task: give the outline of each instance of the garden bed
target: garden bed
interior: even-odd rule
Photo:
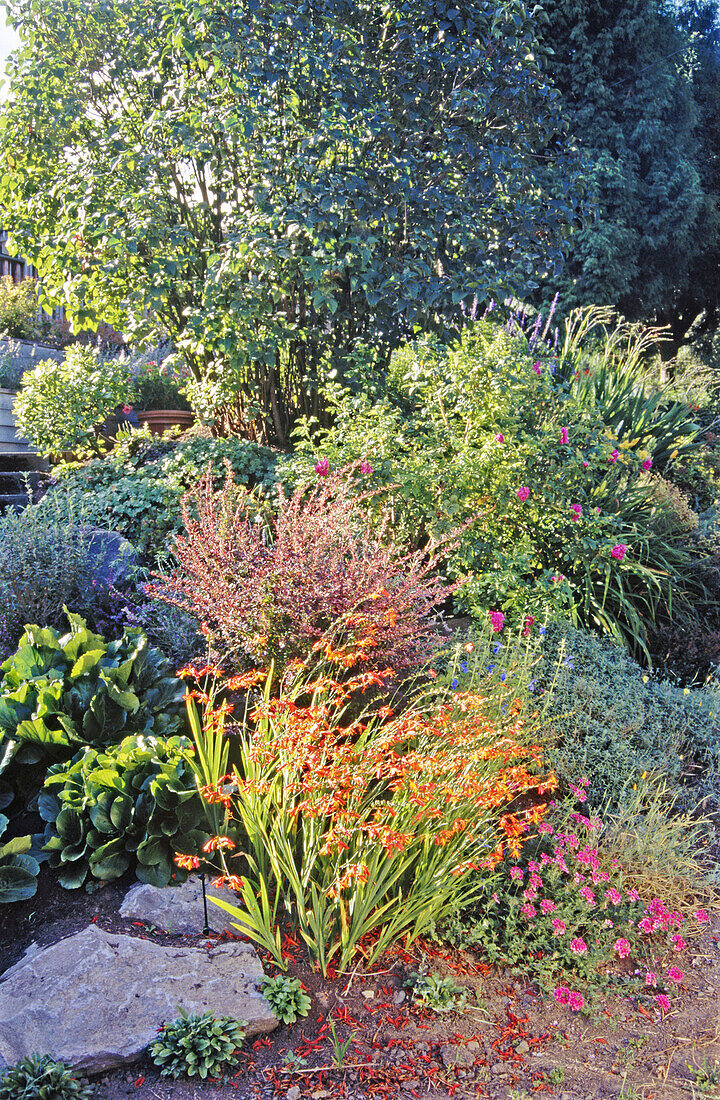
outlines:
[[[117,1100],[129,1096],[166,1100],[284,1098],[321,1100],[399,1097],[518,1098],[534,1095],[553,1095],[580,1100],[617,1096],[669,1100],[713,1094],[702,1090],[703,1073],[720,1059],[718,992],[720,988],[720,918],[716,913],[704,932],[691,940],[683,964],[686,980],[667,1017],[619,996],[611,998],[595,1013],[575,1014],[540,995],[532,982],[514,977],[506,968],[489,967],[475,951],[448,951],[425,940],[408,954],[396,948],[368,972],[362,966],[323,981],[306,965],[300,951],[286,939],[290,974],[300,977],[312,996],[311,1014],[291,1027],[280,1026],[272,1036],[251,1041],[240,1051],[236,1072],[222,1083],[163,1080],[148,1058],[94,1080],[98,1100]],[[165,943],[190,941],[191,937],[175,937],[117,916],[118,906],[132,879],[128,877],[92,893],[62,891],[47,868],[42,869],[37,896],[0,914],[0,957],[3,970],[16,961],[31,942],[50,944],[94,921],[107,930],[152,938]],[[460,1013],[437,1014],[409,1005],[404,981],[421,964],[469,989],[468,1006]],[[354,1034],[342,1070],[333,1069],[333,1044],[328,1021],[333,1020],[340,1042]],[[287,1056],[292,1052],[307,1062],[294,1071],[287,1067]]]

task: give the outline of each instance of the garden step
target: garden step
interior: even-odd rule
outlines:
[[[0,447],[0,471],[18,471],[33,470],[47,472],[49,468],[49,463],[36,452],[26,448],[19,450],[3,444]]]
[[[139,1058],[157,1035],[158,1028],[180,1016],[178,1005],[189,1013],[212,1013],[247,1021],[246,1036],[273,1031],[278,1022],[270,1006],[258,990],[265,973],[253,945],[243,942],[208,942],[198,947],[179,942],[167,946],[129,935],[107,932],[92,924],[85,929],[49,947],[32,946],[21,960],[0,978],[0,1056],[8,1065],[37,1052],[66,1062],[79,1071],[91,1075]]]

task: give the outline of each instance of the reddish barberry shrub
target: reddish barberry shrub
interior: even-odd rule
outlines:
[[[255,522],[257,503],[248,492],[234,486],[230,472],[222,492],[213,492],[212,470],[183,500],[184,534],[175,541],[176,573],[162,578],[156,594],[193,614],[201,621],[214,660],[228,670],[266,667],[274,660],[276,673],[282,673],[292,661],[326,661],[341,668],[391,669],[400,674],[418,666],[435,650],[440,640],[432,620],[437,609],[458,586],[445,584],[438,571],[446,551],[458,542],[454,533],[432,542],[422,550],[409,551],[395,541],[388,519],[378,519],[365,504],[383,491],[358,492],[358,465],[357,461],[288,496],[280,490],[277,516],[269,526]]]

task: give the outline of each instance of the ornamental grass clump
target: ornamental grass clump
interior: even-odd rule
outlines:
[[[261,702],[237,731],[242,745],[240,764],[231,775],[223,774],[227,755],[220,747],[226,715],[216,716],[207,703],[202,723],[189,700],[198,774],[210,819],[223,831],[206,845],[223,868],[219,880],[240,893],[241,906],[221,904],[234,916],[242,930],[271,953],[278,966],[284,969],[279,922],[281,917],[298,931],[313,961],[326,976],[330,968],[345,970],[360,949],[369,963],[400,937],[409,942],[430,931],[438,921],[482,892],[506,850],[519,857],[529,828],[543,816],[542,794],[555,786],[554,777],[544,774],[539,747],[533,743],[530,728],[512,711],[504,722],[487,716],[483,697],[460,692],[447,703],[430,694],[399,714],[377,703],[358,714],[357,701],[363,692],[383,683],[377,674],[364,671],[341,683],[329,676],[307,675],[273,699],[268,682]],[[236,848],[226,833],[238,825],[244,835]],[[225,821],[218,822],[218,807],[223,806]]]
[[[295,659],[303,660],[319,646],[328,660],[342,661],[346,668],[377,669],[391,666],[398,674],[419,666],[439,643],[431,616],[457,586],[444,584],[437,571],[455,536],[431,541],[423,551],[406,551],[391,533],[388,516],[378,521],[364,505],[381,491],[363,492],[361,465],[358,461],[325,476],[309,488],[300,487],[288,498],[279,487],[277,516],[267,524],[260,513],[256,497],[235,485],[230,474],[221,493],[214,490],[212,471],[183,500],[185,534],[175,539],[176,573],[163,578],[157,596],[192,612],[202,624],[215,660],[227,669],[267,668],[272,660],[279,674]]]

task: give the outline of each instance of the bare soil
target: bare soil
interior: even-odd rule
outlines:
[[[120,1100],[129,1096],[157,1100],[261,1100],[341,1100],[426,1097],[433,1099],[482,1097],[515,1099],[544,1094],[568,1100],[621,1097],[625,1100],[678,1100],[720,1094],[707,1080],[720,1061],[720,914],[714,914],[709,928],[691,941],[680,963],[686,977],[667,1017],[631,998],[611,997],[595,1013],[575,1014],[541,994],[532,982],[486,964],[478,953],[447,951],[432,943],[420,943],[410,954],[398,949],[369,971],[361,964],[352,972],[323,980],[308,967],[299,948],[287,939],[289,973],[299,976],[312,996],[311,1014],[291,1027],[281,1025],[271,1036],[254,1040],[239,1052],[236,1071],[222,1081],[174,1081],[162,1078],[148,1058],[94,1080],[97,1100]],[[117,916],[119,905],[131,881],[129,877],[90,894],[62,890],[47,867],[42,868],[37,895],[30,901],[0,908],[0,972],[16,962],[30,943],[50,944],[95,922],[105,929],[171,942],[179,939]],[[404,981],[424,961],[433,972],[451,976],[469,990],[468,1005],[462,1013],[437,1015],[410,1005]],[[341,1070],[334,1065],[330,1020],[340,1041],[352,1038]],[[289,1068],[287,1058],[292,1054],[305,1061]]]

